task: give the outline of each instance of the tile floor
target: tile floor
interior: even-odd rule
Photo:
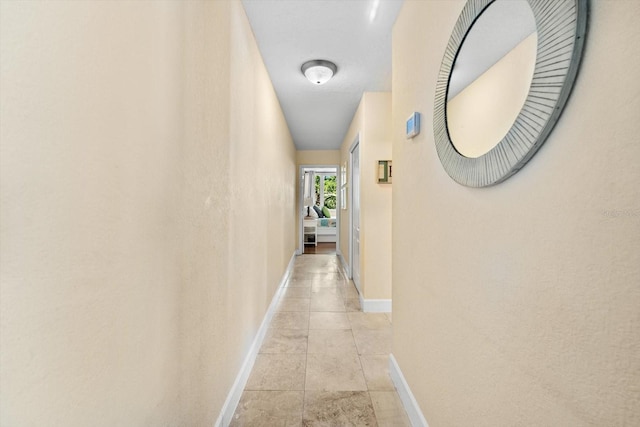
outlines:
[[[342,277],[336,255],[303,255],[296,258],[294,269],[284,291],[230,426],[290,426],[361,426],[400,427],[411,426],[388,373],[388,358],[391,347],[391,313],[361,313],[357,291],[352,282]]]

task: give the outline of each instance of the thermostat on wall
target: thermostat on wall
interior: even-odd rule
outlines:
[[[406,120],[406,135],[407,139],[413,138],[420,133],[420,113],[415,112]]]

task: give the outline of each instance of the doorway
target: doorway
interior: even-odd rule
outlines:
[[[359,148],[359,135],[351,146],[350,153],[350,166],[351,197],[350,240],[350,270],[352,278],[357,289],[361,294],[360,279],[360,193]]]
[[[337,165],[305,165],[300,167],[300,204],[299,245],[298,254],[336,254],[339,249],[339,203],[337,190],[340,185]]]

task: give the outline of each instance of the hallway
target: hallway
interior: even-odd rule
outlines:
[[[130,427],[153,426],[406,426],[488,427],[501,426],[640,426],[640,119],[640,1],[333,0],[47,1],[0,0],[0,426]],[[484,78],[472,80],[485,103],[457,101],[498,121],[447,122],[448,87],[463,43],[478,14],[462,13],[467,4],[478,12],[524,1],[540,12],[561,12],[557,19],[535,19],[539,46],[529,56],[530,73],[516,72],[525,101],[508,115],[498,110],[521,102],[502,78],[482,89]],[[500,135],[488,153],[467,158],[451,140],[455,129],[473,125]],[[334,253],[325,253],[334,234],[316,223],[313,247],[304,248],[306,206],[326,207],[336,222]],[[307,79],[302,65],[320,59],[332,61],[337,68],[322,86]],[[335,168],[335,181],[329,180],[305,194],[303,168]],[[519,160],[498,183],[493,175],[505,157]],[[350,260],[361,294],[341,273],[343,257]],[[512,149],[510,131],[540,136]],[[511,69],[510,54],[488,68]],[[470,48],[484,64],[485,44]],[[500,35],[506,26],[480,24]],[[547,37],[562,44],[556,56]]]
[[[303,255],[298,257],[279,304],[233,419],[231,426],[386,426],[400,427],[410,425],[388,372],[388,361],[392,341],[391,313],[361,313],[357,291],[352,282],[343,278],[336,255]]]

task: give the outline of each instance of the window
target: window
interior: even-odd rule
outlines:
[[[315,179],[315,204],[321,207],[325,206],[329,209],[336,209],[337,203],[337,180],[336,174],[316,174]]]

